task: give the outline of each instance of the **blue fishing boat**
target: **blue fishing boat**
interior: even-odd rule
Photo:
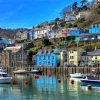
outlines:
[[[91,76],[87,76],[85,79],[81,79],[81,85],[85,85],[83,86],[89,85],[96,86],[100,86],[100,80],[95,78],[96,77]]]

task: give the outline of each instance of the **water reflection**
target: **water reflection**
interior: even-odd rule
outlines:
[[[87,99],[95,100],[99,100],[96,98],[100,97],[100,93],[99,89],[97,90],[94,89],[88,93],[81,88],[80,84],[76,81],[72,85],[69,79],[68,80],[64,80],[63,76],[57,77],[52,75],[51,77],[45,76],[39,76],[39,78],[38,79],[34,79],[34,75],[26,75],[22,76],[22,75],[20,76],[15,76],[15,78],[18,82],[18,84],[17,85],[7,84],[4,85],[0,84],[0,100],[89,100]],[[24,80],[27,80],[28,82],[28,84],[24,84]],[[58,82],[58,77],[61,81],[61,83]]]
[[[56,91],[56,86],[57,82],[56,77],[52,76],[53,77],[43,76],[39,76],[41,77],[37,80],[36,81],[36,88],[40,91],[53,91],[51,90]]]
[[[74,100],[80,100],[81,90],[80,92],[79,84],[79,80],[77,79],[69,79],[67,86],[68,90],[69,96],[70,99],[74,98]],[[73,82],[72,83],[72,81],[73,81]]]

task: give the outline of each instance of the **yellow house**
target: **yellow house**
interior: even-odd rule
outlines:
[[[79,62],[81,59],[81,54],[85,51],[82,49],[73,48],[73,49],[68,50],[67,56],[68,62],[69,64],[73,64],[77,66],[78,66]]]

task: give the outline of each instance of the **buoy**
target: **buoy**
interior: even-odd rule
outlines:
[[[58,79],[58,83],[61,83],[61,79]]]
[[[91,85],[87,85],[86,88],[87,90],[91,90],[92,88],[92,86]]]
[[[24,80],[24,84],[27,85],[28,84],[28,80]]]
[[[51,77],[51,74],[48,74],[48,77]]]
[[[71,84],[74,84],[74,80],[71,80]]]
[[[17,83],[16,79],[15,81],[14,79],[12,82],[13,85],[16,85]]]
[[[36,77],[38,80],[39,76],[39,75],[37,75]]]
[[[39,77],[39,75],[35,75],[34,78],[36,81]]]
[[[49,74],[53,75],[52,74],[52,72],[51,70]]]
[[[51,70],[48,74],[48,77],[51,77],[52,73]]]

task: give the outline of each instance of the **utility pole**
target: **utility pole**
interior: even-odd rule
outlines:
[[[23,43],[22,45],[22,69],[23,67]]]
[[[79,49],[78,40],[77,42],[77,65],[78,67],[79,59]]]

